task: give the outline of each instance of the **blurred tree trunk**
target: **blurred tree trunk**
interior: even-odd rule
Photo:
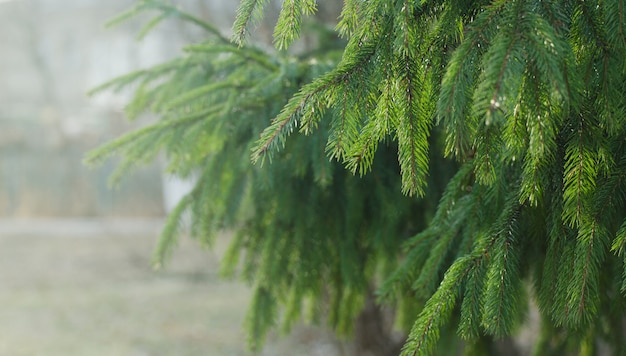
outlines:
[[[355,321],[354,332],[354,346],[355,356],[398,356],[406,338],[394,336],[392,332],[393,324],[393,314],[388,310],[383,309],[375,303],[375,296],[371,290],[367,296],[364,307],[359,316]]]

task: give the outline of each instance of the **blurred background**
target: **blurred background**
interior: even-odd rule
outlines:
[[[129,0],[0,0],[0,355],[245,355],[245,336],[241,330],[249,295],[247,287],[235,281],[222,281],[217,278],[219,258],[227,243],[226,235],[209,251],[183,238],[169,266],[160,272],[151,269],[151,257],[166,211],[184,184],[162,175],[159,161],[143,167],[113,189],[106,184],[116,162],[89,169],[81,161],[87,151],[149,121],[149,116],[130,124],[124,117],[123,109],[130,96],[129,92],[106,92],[90,98],[86,93],[97,85],[117,76],[164,61],[177,55],[181,46],[199,40],[199,33],[174,20],[168,20],[140,42],[135,38],[142,24],[142,17],[111,28],[103,27],[106,21],[135,4]],[[300,327],[288,338],[272,335],[263,355],[340,355],[342,346],[325,331],[308,327]],[[238,2],[219,0],[187,0],[175,2],[184,9],[213,22],[226,32],[230,29]],[[269,43],[272,26],[262,25],[256,33],[260,40]],[[275,21],[270,9],[267,24]],[[278,7],[280,2],[276,1],[268,6]]]

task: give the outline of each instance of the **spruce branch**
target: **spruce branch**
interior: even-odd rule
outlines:
[[[578,241],[576,248],[575,263],[573,278],[568,289],[568,303],[567,305],[569,312],[566,319],[567,324],[573,327],[578,327],[585,326],[591,323],[596,316],[600,302],[600,289],[599,285],[600,275],[600,265],[604,261],[606,248],[608,244],[608,235],[604,226],[595,218],[590,221],[584,220],[579,228]]]
[[[187,59],[176,58],[172,60],[155,66],[149,69],[141,69],[115,78],[103,83],[88,91],[87,95],[92,96],[107,90],[112,90],[116,93],[134,83],[139,82],[146,85],[152,81],[162,77],[183,67],[190,64],[191,62]]]
[[[440,282],[440,274],[447,266],[445,265],[446,259],[454,243],[460,228],[460,224],[464,222],[462,215],[454,221],[450,228],[438,233],[437,240],[431,246],[429,256],[420,269],[420,273],[413,283],[411,287],[417,295],[426,299],[433,293],[436,288],[438,282]]]
[[[626,220],[624,220],[620,227],[612,244],[611,249],[611,250],[619,256],[625,256],[626,258]]]
[[[206,100],[206,97],[211,94],[215,94],[226,89],[235,90],[243,90],[249,88],[251,84],[243,82],[219,81],[200,86],[175,96],[166,102],[162,104],[165,112],[172,110],[176,108],[183,107],[188,104],[199,99]],[[228,107],[224,104],[222,105],[216,105],[222,107]]]
[[[606,53],[608,50],[608,46],[603,29],[603,27],[600,22],[601,21],[600,14],[600,7],[584,2],[578,2],[574,10],[573,23],[573,32],[577,35],[592,42],[597,48],[601,49],[601,51]]]
[[[275,325],[277,318],[278,311],[276,298],[268,287],[261,286],[257,286],[254,291],[248,312],[245,319],[246,329],[250,331],[247,340],[248,347],[252,350],[257,350],[261,349],[266,338],[265,337],[270,328]]]
[[[180,200],[170,214],[169,214],[164,227],[161,233],[159,241],[153,255],[153,268],[160,269],[166,264],[167,260],[176,244],[183,218],[183,215],[187,210],[192,201],[193,193],[189,193]]]
[[[400,147],[399,159],[403,181],[403,192],[408,195],[424,195],[424,188],[428,171],[428,139],[431,124],[429,114],[423,112],[426,108],[420,106],[420,93],[418,88],[419,84],[412,68],[418,64],[410,58],[404,58],[403,76],[398,86],[399,94],[401,114],[400,123],[397,132],[398,143]]]
[[[336,87],[342,83],[360,79],[355,77],[361,67],[367,64],[376,51],[374,46],[363,44],[359,52],[352,57],[346,58],[339,63],[336,69],[318,78],[314,81],[302,87],[289,101],[268,127],[263,131],[252,152],[251,158],[254,163],[267,156],[272,151],[284,146],[286,137],[292,132],[297,125],[297,121],[301,120],[302,131],[306,133],[311,132],[318,122],[324,107],[329,104],[321,101],[329,96],[329,91],[334,91]]]
[[[471,137],[475,129],[472,118],[467,115],[468,110],[467,106],[470,99],[468,95],[471,89],[471,77],[475,64],[476,58],[468,57],[468,46],[463,42],[462,47],[455,51],[442,81],[439,99],[437,103],[437,123],[443,122],[447,132],[445,155],[452,155],[459,160],[467,155],[471,147]]]
[[[150,4],[151,7],[158,9],[170,15],[170,16],[177,17],[185,21],[193,24],[201,28],[210,34],[220,42],[224,44],[230,43],[229,39],[223,36],[222,34],[215,26],[208,22],[187,12],[182,11],[178,8],[172,5],[167,4],[159,1],[142,0]]]
[[[460,293],[461,286],[466,277],[475,268],[478,261],[476,257],[468,256],[455,261],[445,274],[441,284],[433,295],[426,303],[412,328],[401,354],[403,356],[429,355],[434,353],[435,347],[440,335],[440,329],[449,319],[455,306]]]
[[[563,68],[566,59],[572,56],[571,46],[566,42],[566,38],[559,34],[555,28],[545,19],[527,10],[525,16],[524,23],[526,42],[529,46],[525,49],[530,61],[539,72],[535,79],[543,82],[557,94],[560,101],[566,101],[559,105],[566,105],[569,99]]]
[[[499,126],[492,125],[488,126],[481,123],[477,132],[474,144],[474,164],[476,179],[478,183],[489,186],[496,182],[496,176],[500,163],[500,156],[502,152],[499,150],[502,145],[502,137]]]
[[[171,15],[166,12],[156,16],[151,20],[144,25],[143,26],[136,36],[137,41],[138,40],[142,40],[158,25],[164,20],[170,16]]]
[[[490,235],[483,235],[482,241],[478,242],[472,253],[456,260],[445,273],[444,278],[436,291],[426,303],[410,333],[408,340],[403,349],[403,355],[429,355],[434,352],[441,328],[447,321],[460,293],[461,287],[465,285],[467,276],[471,274],[476,268],[480,268],[488,259],[496,245],[513,236],[517,219],[522,209],[516,199],[510,199],[507,206],[500,215],[499,220],[495,223],[496,232]],[[514,317],[518,309],[510,311]],[[506,296],[514,299],[518,296]],[[480,303],[484,307],[485,300]],[[513,276],[511,280],[516,280]]]
[[[623,169],[618,169],[606,182],[595,190],[594,203],[591,207],[593,215],[584,215],[578,230],[576,261],[573,283],[568,290],[568,309],[571,310],[566,321],[572,325],[577,326],[589,324],[597,312],[600,303],[599,280],[600,266],[606,258],[605,254],[610,241],[609,232],[603,221],[606,217],[607,212],[615,208],[615,204],[622,205],[618,194],[616,194],[626,175]]]
[[[275,71],[279,69],[279,65],[274,62],[269,55],[258,49],[247,47],[237,47],[230,45],[218,45],[210,43],[209,44],[191,45],[184,47],[184,50],[191,53],[229,53],[242,58],[259,65],[270,71]]]
[[[626,224],[623,210],[626,205],[624,71],[624,11],[620,0],[564,2],[518,0],[485,2],[345,1],[337,30],[349,40],[341,58],[322,51],[296,57],[269,54],[244,44],[249,28],[261,18],[266,0],[243,0],[235,25],[234,46],[207,33],[208,42],[187,47],[181,61],[135,73],[103,87],[116,90],[137,83],[136,96],[127,109],[132,114],[152,110],[163,117],[156,127],[121,139],[90,158],[96,163],[114,153],[123,154],[120,173],[164,150],[172,161],[167,169],[181,176],[203,171],[197,190],[190,196],[191,234],[207,243],[219,228],[239,228],[224,271],[237,272],[257,287],[247,323],[254,347],[281,315],[286,330],[303,314],[303,306],[328,305],[330,326],[339,331],[349,331],[368,291],[382,277],[381,300],[403,303],[401,315],[417,315],[402,355],[433,354],[440,335],[450,335],[455,328],[468,345],[512,334],[527,305],[525,283],[531,278],[544,325],[541,351],[556,353],[566,345],[581,345],[574,353],[590,347],[598,337],[619,344],[616,330],[593,328],[602,323],[613,326],[622,311],[618,289],[626,294]],[[276,29],[276,45],[283,49],[298,39],[304,16],[316,10],[313,0],[285,0]],[[146,30],[174,13],[145,4],[143,10],[159,10]],[[248,166],[250,155],[253,161],[279,157],[273,166]],[[441,151],[463,163],[458,168],[440,160]],[[327,157],[331,156],[362,176],[354,177]],[[416,202],[400,193],[423,196]],[[295,130],[308,136],[288,136]],[[454,353],[451,345],[441,352]],[[385,212],[384,222],[375,217]]]
[[[282,5],[276,25],[273,34],[275,46],[280,50],[286,49],[292,44],[295,39],[299,38],[302,25],[302,17],[305,15],[310,15],[316,12],[317,8],[316,0],[285,0]]]
[[[289,135],[297,124],[298,117],[302,115],[309,102],[315,95],[324,90],[327,86],[323,86],[314,87],[310,84],[306,86],[290,100],[277,117],[273,119],[271,125],[266,128],[261,134],[256,146],[252,152],[251,159],[253,163],[256,163],[267,155],[270,150],[285,146],[285,137]],[[311,112],[315,111],[312,107]],[[307,93],[303,93],[306,89]]]
[[[401,34],[400,38],[399,53],[395,60],[394,71],[398,77],[398,82],[395,87],[397,92],[394,97],[398,102],[400,118],[397,130],[397,136],[399,147],[399,159],[401,171],[403,192],[409,196],[416,195],[423,196],[425,183],[428,170],[428,153],[429,147],[428,140],[432,117],[425,103],[430,93],[426,82],[420,77],[426,75],[427,67],[417,59],[419,51],[417,35],[420,25],[414,16],[417,10],[411,2],[405,1],[401,11],[402,20],[398,22],[396,32]]]
[[[523,291],[521,280],[519,276],[519,248],[516,227],[516,213],[511,212],[504,230],[499,232],[497,240],[491,249],[491,254],[493,258],[488,267],[482,304],[483,306],[482,324],[486,332],[498,337],[510,335],[519,320],[519,299]]]
[[[147,33],[163,20],[169,17],[177,17],[187,22],[195,24],[209,33],[223,43],[229,43],[229,40],[223,36],[217,28],[211,24],[199,18],[181,10],[175,6],[166,3],[159,0],[142,0],[132,8],[120,14],[108,21],[105,25],[107,27],[115,26],[132,18],[148,10],[158,10],[162,13],[147,23],[139,32],[138,39],[144,38]]]
[[[524,61],[521,45],[515,31],[521,31],[517,27],[510,32],[504,31],[496,36],[492,45],[483,58],[484,71],[474,94],[472,113],[481,118],[486,126],[496,125],[501,123],[509,115],[513,112],[511,100],[517,97],[517,93],[524,69],[523,65]]]
[[[429,256],[430,248],[438,235],[436,230],[431,228],[422,232],[410,239],[410,249],[405,258],[399,266],[383,284],[378,293],[381,299],[391,299],[392,296],[398,296],[402,294],[404,290],[408,290],[412,282],[414,283],[416,276],[416,272],[422,270],[421,268]]]
[[[238,8],[235,20],[233,26],[233,42],[240,47],[244,46],[249,31],[249,27],[259,22],[262,17],[263,9],[267,2],[267,0],[242,0]]]
[[[473,102],[472,97],[476,89],[476,81],[479,76],[480,62],[479,58],[489,48],[494,36],[500,15],[505,7],[506,2],[500,1],[486,8],[471,25],[465,38],[454,52],[446,67],[441,83],[437,105],[437,123],[443,123],[447,134],[445,152],[446,156],[454,155],[457,160],[464,161],[473,156],[473,138],[477,129],[479,116],[472,114],[471,106]]]
[[[149,8],[151,2],[147,1],[139,1],[132,7],[127,10],[120,13],[114,17],[110,19],[105,23],[105,27],[112,27],[129,20],[137,16],[145,10]]]
[[[360,20],[363,3],[358,0],[345,0],[341,13],[339,17],[339,21],[335,28],[339,33],[342,37],[349,37],[353,35],[358,26]]]
[[[353,143],[350,151],[347,156],[346,168],[354,174],[358,172],[360,176],[363,176],[372,165],[375,153],[378,147],[379,142],[384,138],[386,131],[381,125],[379,120],[370,119],[362,129],[358,136],[357,141]]]
[[[472,177],[471,176],[474,169],[473,160],[462,165],[455,174],[448,182],[438,203],[436,212],[431,222],[431,226],[442,228],[444,228],[447,224],[453,211],[454,206],[458,204],[460,198],[470,189],[474,193],[479,190],[478,187],[472,187],[473,182],[471,181]]]
[[[517,126],[518,121],[525,122],[526,128],[515,128],[524,132],[512,134],[517,136],[506,136],[505,140],[509,146],[517,146],[512,154],[514,159],[521,155],[523,159],[523,167],[520,200],[526,202],[533,206],[537,206],[543,199],[546,191],[543,184],[550,174],[548,170],[556,159],[555,153],[557,149],[556,137],[561,123],[561,119],[558,108],[552,108],[548,84],[541,83],[539,79],[541,76],[532,62],[524,78],[519,101],[514,120]]]
[[[564,184],[563,197],[563,221],[573,228],[580,225],[583,219],[583,215],[587,212],[589,198],[596,186],[597,166],[596,155],[589,146],[588,138],[592,130],[588,122],[589,118],[578,117],[576,124],[575,133],[570,137],[567,147],[566,145],[565,170],[563,180]]]
[[[626,248],[626,218],[622,223],[618,231],[611,247],[612,251],[618,255],[622,257],[623,270],[622,275],[622,282],[620,290],[626,297],[626,252],[625,254]]]
[[[460,320],[458,328],[458,334],[464,339],[469,341],[478,339],[482,332],[481,323],[481,318],[482,296],[484,288],[486,271],[485,264],[478,260],[473,260],[474,267],[468,275],[465,285],[465,290],[461,307],[461,311]]]
[[[622,0],[606,0],[603,4],[604,23],[606,27],[607,40],[611,45],[619,50],[620,49],[623,54],[626,47],[626,6]]]
[[[445,211],[445,216],[442,220],[439,210],[431,222],[431,226],[427,231],[438,238],[427,247],[429,250],[428,257],[419,270],[419,274],[414,279],[412,288],[418,296],[428,298],[434,291],[440,280],[442,271],[448,268],[451,255],[462,256],[467,252],[454,251],[454,247],[459,247],[461,239],[469,239],[463,244],[470,245],[475,242],[475,237],[463,230],[476,218],[475,213],[479,209],[478,204],[480,196],[480,189],[476,188],[470,193],[453,200],[444,192],[444,196],[440,202],[440,207],[450,203],[449,210]],[[462,186],[458,185],[456,190],[463,191]],[[407,241],[407,247],[411,244],[413,239]],[[425,248],[414,246],[410,249]],[[455,180],[455,176],[451,182]]]
[[[89,152],[85,157],[84,162],[89,165],[95,165],[99,164],[111,156],[140,139],[146,136],[168,128],[172,128],[177,126],[189,124],[199,120],[205,119],[211,115],[221,110],[222,106],[218,105],[211,108],[195,113],[191,115],[169,120],[165,120],[145,127],[141,129],[128,133],[119,138],[97,148]]]
[[[164,135],[161,133],[156,132],[152,134],[142,137],[132,144],[125,148],[123,153],[124,155],[121,161],[110,175],[107,181],[108,187],[116,187],[121,180],[140,164],[146,164],[155,158],[158,151],[153,150],[154,146],[160,148],[166,145],[169,135]]]
[[[341,93],[337,96],[341,96],[338,113],[333,121],[331,127],[331,131],[326,148],[327,155],[332,159],[339,161],[345,160],[346,150],[345,145],[350,145],[350,141],[356,136],[356,124],[349,125],[354,122],[355,117],[348,117],[349,113],[356,111],[354,107],[347,108],[353,99],[349,98],[350,88],[347,82],[347,78],[344,78],[344,82],[336,88],[336,92]]]
[[[383,67],[382,75],[382,79],[378,90],[371,89],[372,92],[379,92],[375,106],[374,113],[367,113],[366,118],[366,122],[361,129],[357,139],[351,146],[346,166],[354,174],[357,172],[362,176],[370,169],[373,163],[374,156],[380,142],[397,129],[400,115],[395,104],[395,91],[394,87],[396,83],[394,76],[394,69],[392,61],[388,59],[379,64]],[[382,41],[377,50],[381,58],[388,56],[392,57],[393,49],[391,41]],[[389,24],[390,28],[393,24]]]

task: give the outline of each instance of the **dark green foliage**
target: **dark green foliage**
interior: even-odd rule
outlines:
[[[300,89],[286,108],[298,108],[279,115],[258,141],[253,157],[256,161],[274,150],[296,126],[309,133],[311,118],[321,126],[320,115],[314,112],[323,103],[336,114],[330,120],[329,155],[363,174],[375,163],[376,144],[389,138],[397,141],[404,193],[422,195],[429,169],[430,151],[439,144],[429,139],[436,123],[445,133],[444,153],[465,164],[450,182],[431,225],[408,244],[404,261],[382,289],[384,296],[415,294],[426,301],[403,350],[406,355],[433,353],[439,336],[454,322],[454,311],[460,311],[459,334],[470,342],[479,342],[481,335],[510,336],[522,320],[527,307],[526,290],[537,301],[545,324],[543,339],[566,339],[569,347],[584,353],[593,349],[596,338],[610,342],[616,353],[623,352],[623,330],[601,326],[625,318],[624,267],[626,200],[626,99],[626,74],[625,11],[623,1],[559,1],[523,0],[484,2],[391,0],[387,1],[346,1],[338,29],[349,40],[341,61],[332,71]],[[560,352],[557,341],[544,343],[543,352]],[[338,146],[337,134],[344,138]]]
[[[623,324],[626,316],[626,19],[622,0],[584,1],[502,0],[472,1],[345,0],[337,30],[347,41],[343,52],[328,52],[315,58],[268,55],[243,44],[249,26],[260,17],[264,1],[243,0],[234,26],[236,48],[208,29],[214,40],[208,44],[190,47],[182,59],[119,79],[108,86],[141,83],[129,111],[133,114],[149,108],[163,116],[160,122],[92,153],[92,161],[119,151],[126,157],[120,168],[151,158],[162,147],[169,154],[173,170],[182,176],[199,169],[202,177],[190,197],[182,202],[191,208],[195,235],[205,236],[224,226],[239,229],[225,268],[232,272],[243,249],[242,274],[257,286],[249,326],[255,341],[279,318],[277,305],[284,305],[287,326],[299,316],[306,300],[317,306],[327,291],[330,299],[329,318],[333,326],[344,328],[359,310],[366,292],[378,276],[386,279],[379,291],[382,301],[394,301],[417,314],[402,317],[414,320],[402,355],[434,354],[441,343],[450,355],[459,344],[451,341],[455,332],[466,342],[465,352],[480,354],[495,339],[513,335],[523,321],[531,298],[538,307],[543,321],[535,354],[593,353],[597,340],[604,340],[617,355],[625,352]],[[275,31],[275,44],[282,50],[298,38],[304,17],[315,11],[315,1],[285,1]],[[357,178],[327,158],[331,157],[362,177]],[[452,166],[444,157],[457,160],[456,174],[447,174]],[[171,241],[172,225],[167,225],[163,241]],[[271,164],[249,166],[249,151],[253,162],[275,161]],[[438,203],[435,193],[444,190]]]
[[[251,348],[260,348],[269,329],[281,323],[286,331],[302,317],[316,321],[325,320],[340,333],[349,333],[368,293],[378,285],[378,281],[396,267],[401,243],[424,226],[427,212],[432,210],[433,202],[415,200],[401,194],[395,143],[383,144],[375,153],[377,160],[366,177],[358,178],[327,158],[326,151],[343,158],[342,141],[352,141],[358,133],[331,136],[343,124],[319,108],[301,108],[288,101],[300,87],[333,69],[340,58],[340,52],[325,48],[320,55],[299,57],[280,54],[269,54],[251,46],[230,44],[195,17],[185,13],[184,18],[208,30],[206,42],[186,47],[182,56],[167,63],[118,78],[95,90],[122,89],[132,83],[137,89],[126,110],[131,118],[148,111],[158,114],[158,122],[126,135],[91,152],[86,159],[90,163],[98,163],[114,154],[123,156],[118,172],[111,179],[116,180],[132,166],[152,160],[158,152],[165,152],[169,164],[168,171],[179,176],[198,178],[195,186],[170,215],[155,253],[155,266],[164,264],[182,230],[184,212],[191,212],[190,235],[209,245],[217,232],[224,230],[235,232],[222,266],[224,276],[239,274],[255,288],[246,323]],[[260,135],[273,117],[290,112],[304,113],[307,109],[310,136],[281,141],[281,152],[275,156],[273,164],[253,165],[250,161],[250,153]],[[179,12],[158,2],[143,2],[137,9],[158,9],[157,19]],[[453,164],[439,164],[442,184],[434,181],[431,190],[435,193],[446,180]],[[356,119],[357,104],[343,110],[345,123]],[[347,84],[335,75],[322,85]],[[353,96],[332,99],[346,102],[367,100]],[[294,128],[294,123],[278,121],[283,129]],[[240,16],[256,11],[252,8],[242,8]],[[415,303],[408,299],[402,303],[409,308]],[[356,70],[353,64],[345,72]]]

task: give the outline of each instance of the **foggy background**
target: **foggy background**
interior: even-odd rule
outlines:
[[[112,191],[107,185],[107,179],[114,167],[114,161],[98,169],[89,169],[81,163],[85,152],[129,130],[130,126],[124,118],[123,109],[129,98],[129,93],[115,94],[108,91],[92,97],[85,95],[90,89],[117,76],[162,62],[177,55],[181,46],[194,40],[194,30],[172,19],[165,22],[139,43],[135,37],[147,16],[109,28],[103,27],[106,21],[133,5],[134,1],[126,0],[6,0],[0,3],[0,162],[0,217],[22,217],[133,216],[150,217],[163,216],[162,181],[158,164],[138,170]],[[190,1],[178,1],[180,6],[206,18],[221,21],[220,26],[227,31],[237,5],[235,1]]]
[[[170,264],[163,271],[154,271],[151,266],[152,255],[166,211],[165,202],[176,198],[176,182],[161,173],[162,161],[139,168],[112,190],[106,183],[115,166],[115,159],[93,170],[82,163],[85,153],[101,144],[152,120],[149,115],[132,124],[126,121],[122,110],[132,94],[105,92],[89,98],[86,93],[98,85],[119,75],[162,62],[179,54],[180,47],[201,39],[196,30],[172,19],[166,20],[139,43],[136,39],[137,32],[149,17],[144,16],[111,28],[104,28],[104,22],[135,4],[133,0],[0,0],[0,356],[29,355],[245,355],[245,335],[241,329],[249,297],[248,287],[238,282],[218,280],[219,257],[228,243],[226,234],[218,240],[213,250],[201,249],[195,242],[182,238]],[[289,338],[272,335],[263,355],[338,355],[341,345],[324,330],[298,326]],[[213,0],[174,1],[185,10],[212,22],[228,33],[239,1]],[[276,9],[281,1],[268,4],[267,24],[255,32],[261,43],[269,43]]]

